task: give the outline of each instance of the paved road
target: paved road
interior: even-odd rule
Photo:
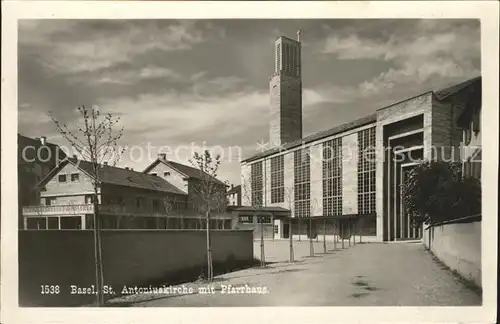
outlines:
[[[322,242],[314,244],[319,256],[307,257],[309,250],[308,242],[296,242],[296,262],[292,264],[285,262],[272,263],[266,268],[255,268],[239,271],[221,276],[213,283],[215,294],[200,294],[196,292],[200,285],[188,284],[196,293],[178,296],[170,295],[135,304],[135,306],[151,307],[178,306],[448,306],[481,305],[481,297],[475,292],[466,287],[462,282],[432,258],[420,243],[403,243],[391,244],[375,243],[359,244],[342,250],[338,249],[322,255]],[[237,287],[265,287],[269,292],[262,294],[222,294],[222,285]],[[288,242],[284,241],[266,242],[266,252],[280,251],[275,261],[288,255]],[[260,245],[256,241],[256,251]],[[273,261],[270,255],[267,261]]]

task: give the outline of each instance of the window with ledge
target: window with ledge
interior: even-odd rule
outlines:
[[[271,216],[265,215],[261,215],[263,216],[257,216],[257,221],[260,225],[260,223],[265,224],[271,224],[272,222]]]
[[[72,182],[76,182],[79,181],[79,174],[77,173],[73,173],[75,174],[71,174],[71,180]]]
[[[170,172],[166,171],[168,172],[164,172],[164,177],[166,177],[170,176]]]
[[[246,224],[253,224],[253,216],[247,215],[242,215],[238,217],[238,219],[239,223]]]
[[[58,181],[61,183],[63,183],[67,181],[67,178],[66,174],[62,174],[58,175]]]
[[[157,176],[157,173],[151,173],[152,176]]]

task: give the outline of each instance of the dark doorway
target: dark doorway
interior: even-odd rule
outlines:
[[[287,223],[285,225],[284,223],[283,230],[283,237],[285,238],[289,238],[290,232],[290,225],[291,224]]]

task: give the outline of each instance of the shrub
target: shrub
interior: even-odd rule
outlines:
[[[402,197],[406,211],[408,212],[411,218],[413,225],[419,225],[423,223],[429,224],[475,214],[481,212],[481,188],[479,180],[470,177],[462,178],[461,171],[461,164],[455,162],[427,161],[420,164],[409,172],[402,186]]]

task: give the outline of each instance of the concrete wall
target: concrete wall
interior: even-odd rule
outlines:
[[[292,217],[295,215],[294,197],[294,157],[293,151],[284,155],[284,199],[284,203],[282,207],[290,210]]]
[[[300,77],[289,76],[284,74],[275,74],[270,81],[270,112],[271,116],[270,129],[270,142],[272,146],[277,146],[281,144],[292,142],[302,138],[302,104],[301,81]]]
[[[311,208],[310,212],[312,217],[319,216],[323,215],[323,158],[323,144],[318,144],[310,147],[310,190]]]
[[[458,223],[429,227],[425,229],[422,241],[443,263],[453,270],[456,270],[460,275],[466,279],[471,280],[476,284],[481,287],[482,283],[481,264],[481,221],[469,223]]]
[[[384,175],[384,170],[386,159],[386,149],[384,143],[384,127],[390,124],[423,114],[424,144],[424,159],[430,156],[431,152],[432,134],[432,93],[428,93],[408,99],[377,111],[376,140],[376,153],[377,157],[376,174],[376,202],[377,224],[377,239],[381,242],[384,238],[384,215],[387,216],[387,212],[384,208],[384,203],[387,199],[384,189],[386,179]]]
[[[96,300],[93,296],[80,296],[70,295],[70,285],[89,287],[95,283],[93,231],[19,231],[19,297],[21,306],[36,305],[47,305],[56,302],[63,302],[75,305]],[[206,257],[206,231],[186,230],[179,231],[171,230],[167,231],[143,230],[121,231],[103,230],[102,237],[104,284],[112,286],[115,291],[120,291],[124,285],[145,285],[159,279],[164,279],[161,283],[168,283],[168,278],[181,271],[199,267],[199,274],[205,269]],[[222,231],[212,230],[212,255],[214,263],[223,262],[229,257],[241,261],[253,261],[253,237],[251,231]],[[62,293],[53,296],[40,294],[40,285],[58,285]]]
[[[251,204],[251,165],[246,163],[242,163],[241,166],[241,201],[242,205],[246,206],[250,206]]]

